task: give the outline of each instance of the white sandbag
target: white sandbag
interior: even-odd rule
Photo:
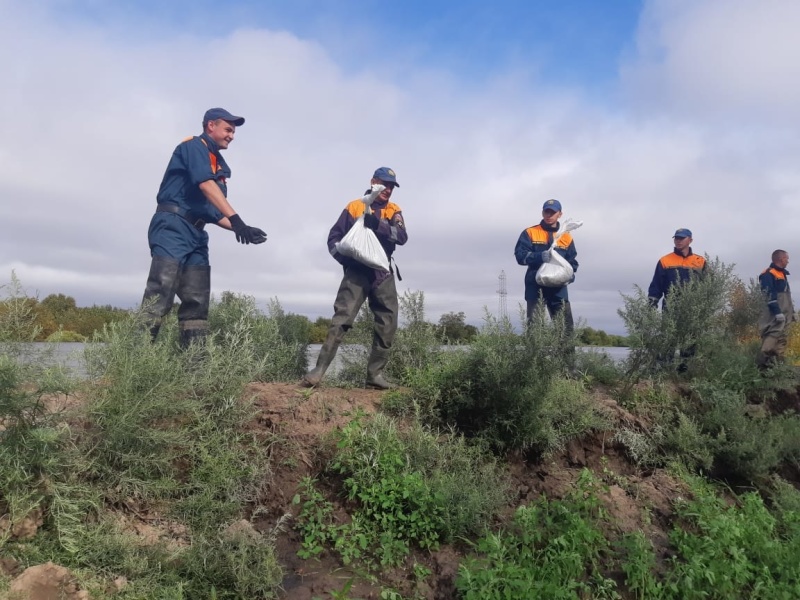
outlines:
[[[545,287],[561,287],[570,283],[574,275],[574,271],[569,262],[554,249],[551,252],[549,261],[542,264],[536,274],[536,281],[538,285]]]
[[[570,283],[574,276],[574,269],[568,261],[555,250],[556,242],[560,236],[569,231],[572,231],[582,226],[583,221],[576,221],[566,220],[558,233],[554,235],[553,243],[550,247],[550,258],[537,271],[535,279],[538,285],[545,287],[561,287]]]
[[[335,246],[338,253],[356,260],[369,267],[386,271],[390,270],[389,260],[375,233],[364,225],[364,214],[371,214],[370,205],[386,187],[381,184],[373,184],[370,191],[362,197],[365,207],[365,212],[356,221],[344,237]]]

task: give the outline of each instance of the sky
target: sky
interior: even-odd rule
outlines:
[[[427,319],[435,323],[444,312],[464,312],[468,322],[479,325],[485,312],[499,313],[501,273],[505,275],[508,313],[515,318],[523,301],[525,268],[517,265],[512,252],[522,230],[539,222],[543,201],[558,198],[567,217],[584,222],[573,234],[580,266],[569,292],[574,314],[586,325],[620,335],[626,332],[617,310],[636,285],[648,287],[658,259],[672,250],[672,233],[683,226],[693,231],[693,250],[733,265],[745,283],[767,267],[772,251],[781,247],[794,256],[800,212],[800,55],[797,51],[800,5],[796,0],[486,1],[272,0],[139,0],[0,0],[0,50],[6,59],[0,67],[0,155],[5,175],[0,181],[0,286],[15,274],[30,295],[68,294],[82,307],[96,304],[132,308],[140,303],[150,262],[147,232],[161,178],[174,147],[187,136],[199,134],[204,110],[219,105],[247,119],[224,156],[232,169],[228,199],[246,223],[265,229],[269,241],[256,247],[237,244],[232,232],[209,226],[213,295],[228,291],[253,296],[263,306],[277,298],[286,312],[329,318],[342,271],[325,247],[329,230],[348,201],[361,196],[377,166],[393,167],[401,185],[392,198],[403,210],[410,241],[394,253],[402,276],[398,291],[424,292]]]

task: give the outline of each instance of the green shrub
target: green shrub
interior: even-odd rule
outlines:
[[[414,399],[422,415],[434,414],[439,424],[454,428],[465,435],[482,437],[493,448],[500,452],[521,449],[544,453],[557,449],[567,440],[597,425],[602,421],[585,397],[581,384],[564,383],[561,378],[571,365],[571,354],[563,343],[563,320],[550,322],[540,313],[521,335],[515,333],[508,321],[498,321],[487,314],[485,325],[469,348],[444,353],[438,362],[414,375],[410,382]]]
[[[624,308],[617,310],[626,325],[630,347],[626,368],[629,380],[634,382],[655,371],[676,369],[675,351],[691,351],[691,356],[680,359],[692,374],[698,371],[697,363],[711,350],[728,341],[726,311],[736,278],[732,274],[733,267],[715,259],[708,260],[706,272],[701,276],[693,275],[689,281],[671,288],[667,296],[668,310],[661,311],[651,306],[646,292],[637,285],[632,296],[623,295]]]
[[[619,382],[623,374],[619,364],[605,352],[600,352],[593,350],[588,350],[577,352],[575,358],[575,372],[579,373],[583,379],[589,386],[598,383],[605,385],[612,385]]]
[[[562,501],[550,501],[544,498],[530,505],[518,507],[512,526],[507,530],[486,535],[475,546],[476,554],[467,558],[460,566],[456,583],[457,589],[465,600],[485,600],[513,598],[535,598],[574,599],[586,597],[597,598],[619,598],[615,583],[602,574],[602,563],[610,548],[599,526],[605,516],[597,496],[598,484],[588,472],[584,470],[574,492]]]
[[[346,498],[353,503],[351,523],[336,525],[333,521],[333,506],[314,486],[312,480],[306,480],[294,502],[301,505],[298,525],[303,541],[302,557],[316,556],[327,546],[333,547],[347,564],[357,559],[367,564],[398,565],[408,554],[411,547],[436,548],[441,540],[451,541],[458,537],[476,533],[488,525],[506,500],[507,484],[493,459],[479,448],[468,445],[464,440],[450,435],[438,435],[417,425],[401,432],[394,421],[382,415],[378,415],[366,424],[361,417],[356,418],[336,436],[336,449],[328,467],[331,472],[343,477],[342,487]]]
[[[676,513],[683,523],[674,529],[670,537],[677,551],[667,578],[667,586],[673,598],[689,599],[700,598],[800,598],[800,566],[797,561],[798,537],[800,532],[794,531],[788,539],[781,536],[775,517],[770,514],[757,494],[747,493],[740,497],[733,507],[717,496],[710,487],[696,480],[693,486],[694,499],[676,503]]]
[[[242,346],[247,348],[253,359],[258,361],[258,368],[252,379],[262,381],[288,381],[297,379],[307,371],[308,330],[309,326],[307,319],[299,319],[296,315],[286,314],[277,299],[271,301],[268,306],[268,312],[266,316],[258,310],[254,298],[229,292],[224,292],[219,302],[212,302],[209,314],[209,322],[210,330],[219,344],[227,344],[232,339]]]

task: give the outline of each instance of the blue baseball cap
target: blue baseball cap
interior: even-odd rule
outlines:
[[[681,229],[677,229],[673,237],[674,238],[693,238],[692,233],[689,229],[683,228],[679,228]]]
[[[237,127],[243,125],[246,120],[242,117],[233,115],[225,109],[217,107],[207,110],[204,116],[203,123],[204,125],[210,121],[221,119],[232,124]]]
[[[562,206],[559,200],[553,199],[548,199],[544,204],[542,210],[552,210],[556,212],[562,211]]]
[[[395,172],[391,168],[385,167],[381,167],[376,169],[373,175],[373,178],[378,179],[382,181],[390,183],[394,183],[398,188],[400,187],[397,181]]]

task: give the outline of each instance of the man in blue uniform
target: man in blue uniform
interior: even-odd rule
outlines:
[[[562,215],[562,206],[559,200],[551,199],[544,203],[542,211],[542,219],[539,224],[529,227],[520,234],[514,252],[518,265],[527,266],[525,278],[525,298],[527,306],[527,320],[531,320],[535,312],[543,301],[551,317],[563,311],[564,315],[565,332],[568,336],[572,334],[574,327],[574,321],[569,301],[567,285],[556,287],[542,287],[536,281],[536,274],[540,267],[550,259],[550,252],[556,251],[568,261],[575,272],[578,268],[577,253],[571,234],[566,232],[559,236],[553,247],[554,236],[560,229],[559,219]]]
[[[759,283],[766,302],[758,323],[759,332],[762,339],[762,344],[757,360],[757,364],[760,369],[766,369],[783,360],[788,340],[787,328],[795,317],[788,279],[789,273],[786,269],[789,262],[789,256],[787,252],[779,249],[772,252],[771,263],[768,268],[759,275]]]
[[[662,311],[668,311],[668,297],[670,289],[674,286],[686,283],[694,276],[700,276],[707,270],[707,264],[705,258],[692,252],[691,244],[693,240],[692,233],[688,228],[678,228],[673,235],[674,251],[660,258],[656,266],[652,281],[648,289],[648,302],[656,309],[663,296]],[[696,346],[692,345],[686,348],[678,348],[679,355],[682,359],[677,368],[678,372],[685,372],[689,369],[686,360],[693,357],[696,352]],[[674,347],[659,358],[659,362],[666,365],[673,362],[675,351]]]
[[[210,269],[207,233],[204,228],[208,222],[233,231],[238,242],[245,244],[259,244],[266,241],[266,233],[260,229],[246,225],[227,200],[227,181],[232,172],[220,153],[233,141],[236,129],[246,121],[222,108],[211,108],[204,115],[201,135],[188,138],[175,148],[158,191],[156,211],[149,226],[148,237],[152,260],[143,299],[143,309],[149,324],[152,340],[156,339],[163,318],[171,309],[176,293],[181,302],[178,312],[181,346],[185,348],[193,341],[202,341],[207,334],[210,293]]]
[[[315,387],[319,384],[332,361],[345,334],[352,326],[363,303],[367,300],[375,319],[372,347],[367,367],[366,387],[388,389],[396,387],[383,376],[398,323],[398,300],[393,270],[385,271],[367,266],[338,252],[336,246],[360,217],[364,214],[364,225],[373,230],[384,251],[390,260],[397,245],[404,245],[408,238],[402,213],[399,206],[389,201],[395,188],[399,188],[395,172],[388,167],[380,167],[373,174],[371,184],[386,187],[379,193],[373,192],[374,198],[370,204],[371,212],[366,214],[365,201],[360,198],[352,201],[346,206],[329,232],[328,247],[331,254],[343,267],[344,273],[334,304],[334,315],[325,341],[321,349],[315,368],[305,375],[302,382],[306,387]]]

